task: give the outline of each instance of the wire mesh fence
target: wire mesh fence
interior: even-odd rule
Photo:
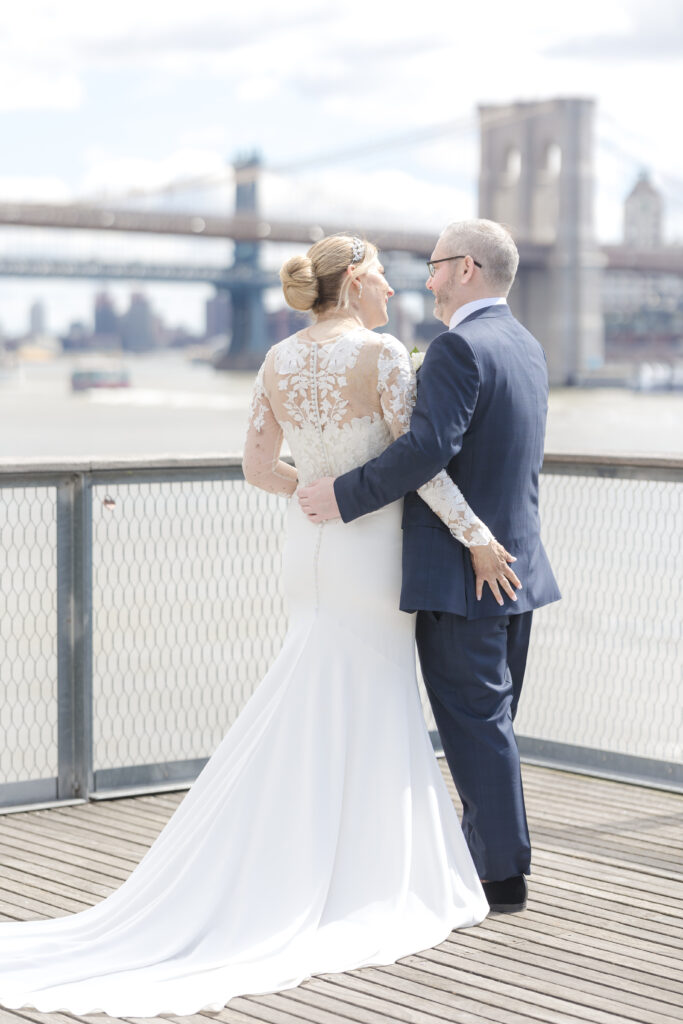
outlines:
[[[57,774],[57,592],[56,569],[56,496],[53,488],[21,486],[0,489],[0,690],[2,697],[0,704],[0,781],[7,783],[36,780]]]
[[[681,614],[683,547],[683,488],[680,483],[660,480],[602,479],[591,476],[545,474],[541,479],[541,502],[545,543],[564,596],[562,602],[536,612],[523,700],[520,705],[517,732],[530,737],[669,762],[683,762],[683,618]]]
[[[0,804],[20,803],[193,778],[229,727],[275,657],[286,631],[286,613],[279,581],[286,501],[245,485],[237,460],[187,460],[174,464],[84,468],[67,476],[46,472],[0,473],[1,540],[0,615],[2,705],[0,709]],[[574,465],[549,462],[542,480],[544,539],[564,595],[561,603],[536,612],[527,679],[517,724],[523,750],[534,756],[606,768],[622,755],[629,761],[619,769],[671,783],[683,783],[680,686],[683,669],[682,579],[680,575],[683,462],[620,469],[585,460]]]
[[[286,616],[279,584],[279,564],[284,522],[284,502],[237,480],[188,481],[102,484],[93,488],[93,757],[95,773],[120,767],[208,757],[276,656],[286,629]]]

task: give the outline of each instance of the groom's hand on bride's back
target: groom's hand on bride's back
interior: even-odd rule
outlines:
[[[322,478],[307,486],[299,489],[297,493],[301,508],[311,522],[318,523],[341,517],[334,491],[334,477]]]
[[[521,589],[522,584],[509,565],[516,560],[494,537],[487,545],[472,545],[469,549],[476,580],[476,594],[477,600],[481,600],[484,584],[488,583],[495,599],[499,605],[503,605],[504,601],[501,589],[515,602],[517,598],[514,589]]]

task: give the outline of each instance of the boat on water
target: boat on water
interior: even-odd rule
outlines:
[[[79,365],[72,371],[70,376],[71,390],[76,391],[82,391],[91,389],[110,388],[126,388],[131,386],[130,372],[124,365],[98,364]]]

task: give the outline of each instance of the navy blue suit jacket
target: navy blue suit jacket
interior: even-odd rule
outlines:
[[[538,478],[543,458],[548,389],[545,355],[538,341],[513,317],[507,305],[494,305],[474,312],[451,331],[444,332],[430,344],[418,376],[418,393],[409,431],[376,458],[336,479],[334,489],[343,521],[350,521],[405,496],[403,520],[403,580],[400,606],[404,611],[427,610],[451,612],[472,619],[527,611],[559,599],[560,594],[540,538]],[[516,603],[506,597],[501,609],[486,584],[481,602],[476,600],[475,579],[468,550],[454,539],[442,522],[414,491],[445,467],[471,507],[496,537],[518,560],[512,565],[523,584]]]

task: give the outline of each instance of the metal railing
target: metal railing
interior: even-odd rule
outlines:
[[[279,568],[286,502],[244,484],[238,457],[14,464],[0,465],[0,687],[0,807],[112,795],[122,790],[178,785],[195,777],[277,654],[286,629]],[[542,479],[543,535],[564,595],[562,603],[538,611],[517,730],[525,758],[683,788],[683,723],[679,696],[683,661],[681,530],[683,460],[547,456]]]

